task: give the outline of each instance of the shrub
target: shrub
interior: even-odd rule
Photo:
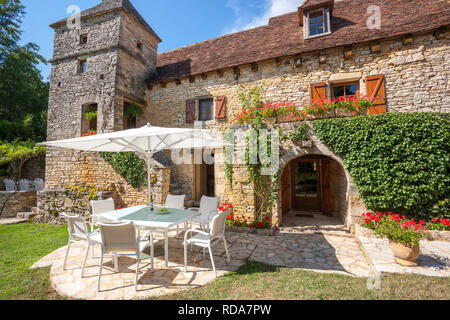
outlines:
[[[383,115],[338,119],[327,119],[315,121],[313,125],[318,138],[343,157],[344,164],[354,181],[364,202],[370,210],[385,212],[391,210],[417,218],[425,219],[435,217],[446,218],[450,216],[447,196],[450,192],[450,177],[449,173],[450,155],[450,120],[448,114],[426,113],[388,113]]]

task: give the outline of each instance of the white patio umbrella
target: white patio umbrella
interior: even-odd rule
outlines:
[[[40,145],[70,149],[74,150],[98,152],[135,152],[145,154],[147,158],[148,172],[148,201],[150,207],[151,197],[151,159],[154,154],[164,150],[202,148],[220,148],[229,144],[223,140],[212,136],[210,130],[191,129],[179,128],[171,128],[155,127],[148,124],[141,128],[96,135],[86,137],[63,140],[41,143]]]

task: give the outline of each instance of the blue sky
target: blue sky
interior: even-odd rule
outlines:
[[[194,0],[190,1],[182,0],[130,0],[163,41],[159,47],[159,53],[220,36],[227,33],[234,32],[266,24],[270,17],[293,11],[301,4],[303,0]],[[42,55],[47,59],[51,59],[53,46],[53,31],[48,25],[68,16],[67,8],[72,5],[78,5],[82,11],[97,4],[102,0],[21,0],[26,7],[26,13],[22,25],[22,43],[33,42],[40,46]],[[43,76],[46,80],[50,73],[50,64],[41,66]]]

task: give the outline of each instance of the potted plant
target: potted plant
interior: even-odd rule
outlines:
[[[144,112],[141,107],[139,107],[136,103],[135,105],[134,103],[127,106],[124,111],[124,115],[127,119],[131,120],[132,119],[137,118],[138,115],[140,115],[144,114]]]
[[[91,121],[97,119],[98,115],[98,112],[96,111],[90,111],[92,112],[87,112],[85,113],[85,117],[87,121]]]
[[[373,230],[379,236],[389,240],[393,253],[396,258],[396,263],[403,266],[412,267],[418,266],[417,260],[420,254],[420,240],[427,238],[428,234],[428,229],[426,229],[424,220],[417,223],[413,220],[408,219],[405,215],[401,216],[390,212],[388,214],[376,213],[378,214],[368,213],[364,214],[365,227]]]

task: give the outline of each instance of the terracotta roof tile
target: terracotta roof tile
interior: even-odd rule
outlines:
[[[177,78],[271,59],[279,57],[288,56],[335,47],[403,35],[416,32],[436,29],[440,27],[449,25],[450,17],[450,7],[447,0],[372,0],[368,2],[364,0],[344,0],[335,2],[332,23],[332,34],[327,36],[304,40],[302,27],[299,26],[298,13],[294,12],[270,19],[269,25],[226,35],[178,49],[159,54],[157,58],[157,74],[148,80],[152,82],[165,81]],[[367,9],[369,5],[376,5],[380,7],[381,13],[381,30],[367,28],[367,20],[369,16]]]

